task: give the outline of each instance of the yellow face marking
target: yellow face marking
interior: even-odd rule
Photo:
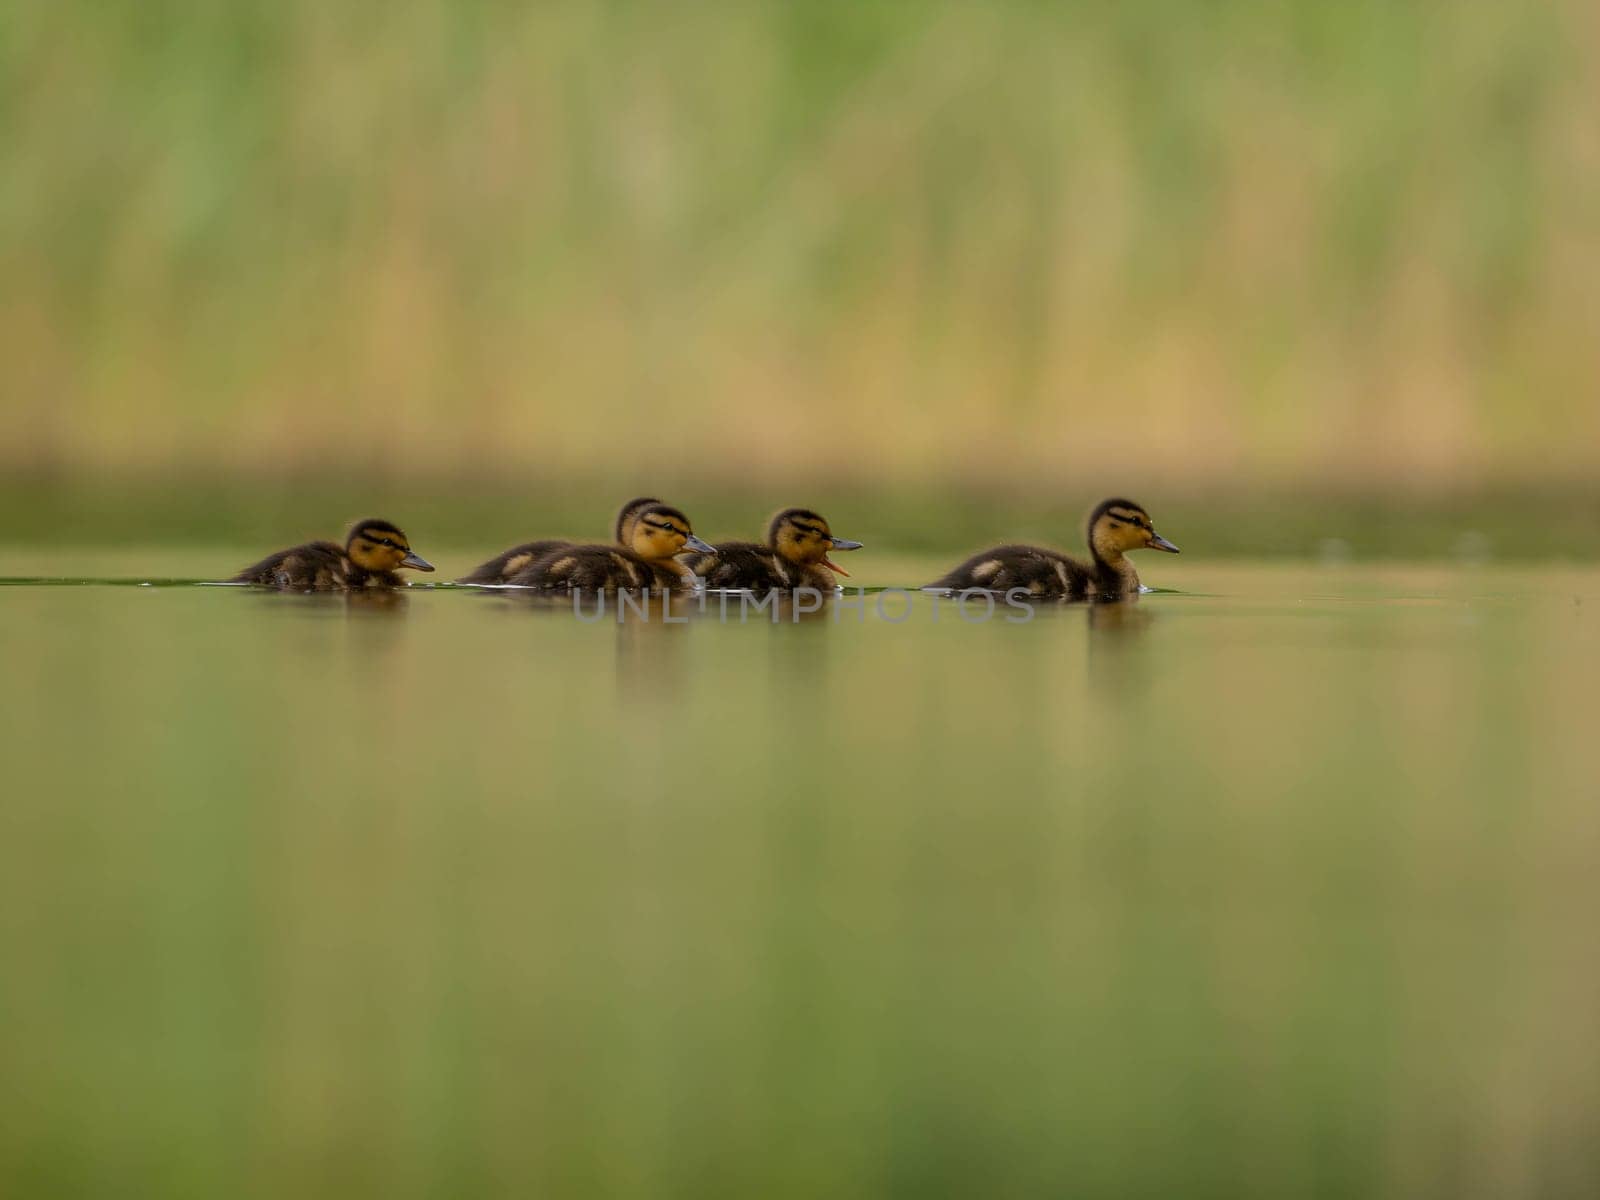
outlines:
[[[1091,539],[1099,552],[1105,557],[1113,558],[1128,551],[1141,548],[1148,544],[1148,535],[1146,527],[1134,521],[1146,519],[1137,510],[1117,508],[1109,510],[1095,523]]]
[[[398,532],[371,527],[362,527],[352,541],[348,552],[351,561],[364,570],[372,572],[385,572],[397,570],[410,551],[408,539]]]
[[[789,561],[800,563],[816,563],[825,558],[831,546],[831,531],[826,521],[821,519],[789,517],[783,523],[778,532],[776,549]]]
[[[643,517],[634,527],[631,549],[642,557],[653,560],[668,559],[682,551],[691,532],[678,520],[660,515]]]

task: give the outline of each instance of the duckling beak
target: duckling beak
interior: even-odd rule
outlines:
[[[832,549],[843,551],[849,551],[862,548],[862,543],[834,537],[829,538]],[[825,556],[822,560],[822,565],[842,576],[849,577],[849,573]]]
[[[1160,535],[1152,533],[1152,538],[1148,545],[1148,548],[1176,554],[1181,552],[1178,547]]]
[[[433,565],[413,552],[408,552],[399,565],[426,572],[431,572],[436,569]]]
[[[716,554],[716,548],[697,536],[689,534],[686,540],[686,549],[708,554]]]

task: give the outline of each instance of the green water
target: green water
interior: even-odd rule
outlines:
[[[803,620],[578,622],[566,608],[459,590],[414,590],[386,604],[203,587],[13,586],[0,589],[0,765],[0,1194],[20,1196],[1575,1196],[1600,1194],[1600,955],[1591,929],[1600,896],[1600,749],[1592,708],[1600,666],[1600,570],[1206,566],[1187,557],[1146,568],[1177,591],[1127,605],[1042,610],[1029,622],[965,622],[927,598]],[[149,578],[203,574],[194,563],[148,554]]]

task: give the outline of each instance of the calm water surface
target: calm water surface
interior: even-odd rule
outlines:
[[[1572,1196],[1600,1194],[1600,949],[1600,747],[1593,702],[1600,671],[1600,571],[1204,566],[1149,567],[1182,593],[968,624],[927,597],[803,620],[576,622],[569,609],[494,594],[414,589],[387,602],[194,587],[0,586],[0,763],[0,1192],[7,1195],[1208,1196]]]

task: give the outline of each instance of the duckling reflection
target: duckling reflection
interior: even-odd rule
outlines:
[[[770,678],[793,711],[826,708],[827,684],[833,673],[837,633],[832,627],[832,597],[828,597],[821,609],[799,611],[798,620],[792,612],[780,610],[777,622],[766,639]]]
[[[725,624],[798,624],[826,621],[831,618],[837,589],[821,590],[803,586],[793,589],[767,589],[711,588],[695,597],[699,611],[709,619]]]
[[[699,594],[640,589],[552,591],[515,588],[486,593],[491,600],[500,604],[508,611],[529,611],[574,621],[581,625],[605,625],[648,624],[683,625],[702,611]]]
[[[597,590],[575,589],[567,593],[544,594],[534,593],[529,599],[541,602],[540,606],[568,612],[582,624],[631,624],[681,626],[703,610],[700,594],[641,589]]]
[[[507,590],[479,592],[485,603],[501,604],[507,611],[527,611],[571,619],[579,610],[580,603],[584,605],[580,615],[587,615],[594,599],[580,593],[563,594],[526,590]]]
[[[664,591],[628,597],[628,593],[597,594],[588,598],[591,602],[609,598],[616,606],[605,618],[615,626],[615,672],[619,695],[649,701],[673,699],[680,695],[686,675],[689,650],[686,634],[689,623],[698,611],[698,598]]]
[[[1089,606],[1089,628],[1098,632],[1102,638],[1115,638],[1141,634],[1148,629],[1155,618],[1154,613],[1135,596],[1118,601],[1097,603]]]
[[[401,590],[386,589],[348,592],[337,598],[342,601],[348,614],[355,615],[377,615],[395,618],[406,613],[411,598]]]
[[[832,618],[835,599],[834,590],[824,591],[803,587],[793,591],[777,593],[774,623],[785,624],[805,624],[826,623]]]
[[[372,616],[387,618],[401,617],[406,613],[410,598],[403,589],[374,589],[344,592],[310,591],[302,592],[280,589],[252,594],[252,601],[320,620],[335,614],[361,618]]]
[[[1087,614],[1088,646],[1088,667],[1091,686],[1096,690],[1125,690],[1131,687],[1143,688],[1156,676],[1155,665],[1150,653],[1147,635],[1156,618],[1154,613],[1135,596],[1116,601],[1104,601],[1089,605]]]

